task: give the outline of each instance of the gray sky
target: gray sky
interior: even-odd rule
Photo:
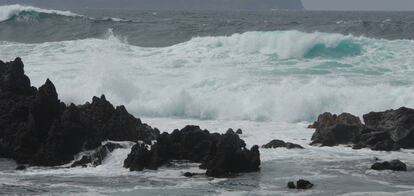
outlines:
[[[302,0],[303,3],[306,9],[311,10],[391,10],[414,10],[414,0]]]
[[[386,10],[390,11],[399,10],[407,10],[414,11],[414,0],[302,0],[304,7],[308,10]],[[95,4],[102,4],[101,1],[110,2],[117,4],[116,1],[127,2],[140,2],[150,2],[153,0],[0,0],[0,4],[6,2],[10,3],[29,2],[33,3],[36,5],[47,2],[54,2],[53,6],[54,5],[69,5],[72,1],[72,5],[75,2],[101,2]],[[215,2],[226,1],[224,0],[193,0],[196,1],[211,2]],[[261,2],[271,1],[271,0],[262,0]],[[288,2],[291,0],[283,0]],[[66,2],[63,4],[58,2]],[[166,3],[170,0],[165,0]],[[278,0],[272,0],[277,2]],[[48,5],[48,3],[45,4]]]

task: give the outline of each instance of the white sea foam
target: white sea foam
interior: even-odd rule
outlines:
[[[414,89],[412,75],[414,71],[414,45],[412,41],[404,40],[391,41],[322,33],[305,33],[297,31],[251,32],[224,37],[199,37],[183,43],[163,48],[147,48],[128,45],[125,37],[115,35],[111,29],[100,39],[91,39],[34,44],[0,43],[0,59],[11,60],[17,56],[21,56],[26,65],[25,69],[36,87],[50,77],[57,87],[61,99],[67,102],[84,103],[95,95],[105,94],[113,103],[126,105],[129,111],[139,116],[154,117],[177,117],[182,118],[275,121],[293,122],[314,120],[317,115],[325,111],[336,112],[349,112],[359,115],[370,111],[397,108],[403,106],[414,107]]]

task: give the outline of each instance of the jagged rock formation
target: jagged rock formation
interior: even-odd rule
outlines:
[[[44,166],[52,166],[64,164],[73,160],[74,155],[84,150],[90,150],[98,147],[105,140],[126,141],[132,141],[143,140],[147,142],[155,139],[159,132],[145,124],[127,112],[124,106],[114,107],[104,96],[92,98],[92,102],[77,106],[73,104],[67,106],[59,100],[55,87],[49,79],[38,89],[31,86],[29,78],[24,73],[24,66],[20,58],[16,58],[13,62],[0,62],[0,157],[11,158],[20,163]]]
[[[145,169],[155,169],[167,164],[173,160],[187,160],[201,163],[200,168],[207,170],[205,175],[216,177],[227,177],[242,172],[250,172],[259,171],[260,161],[260,154],[257,146],[253,146],[250,150],[246,149],[246,145],[244,141],[240,139],[238,135],[229,129],[225,134],[210,133],[206,130],[202,130],[197,126],[187,126],[180,130],[174,130],[171,134],[165,133],[160,135],[156,143],[150,147],[144,144],[136,144],[132,149],[128,157],[124,162],[124,167],[128,168],[132,171],[139,171]]]
[[[318,119],[313,125],[316,129],[315,133],[313,134],[311,139],[313,144],[320,144],[324,146],[332,146],[340,144],[346,144],[352,142],[354,138],[360,134],[362,128],[362,124],[359,118],[348,113],[344,113],[338,116],[334,114],[328,113],[324,113],[319,115]]]
[[[312,144],[320,144],[324,146],[332,146],[340,144],[354,144],[353,148],[356,149],[368,147],[374,150],[386,150],[384,151],[398,150],[401,148],[405,148],[409,149],[414,148],[414,110],[409,108],[402,107],[396,110],[389,110],[382,112],[373,112],[363,115],[365,125],[361,123],[358,117],[345,113],[338,116],[329,113],[325,113],[319,116],[317,121],[312,125],[317,129],[312,137]]]

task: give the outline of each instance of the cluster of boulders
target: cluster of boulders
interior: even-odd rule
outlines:
[[[396,110],[389,110],[382,112],[373,112],[363,115],[364,124],[362,124],[359,118],[351,114],[343,113],[338,116],[330,113],[324,113],[319,116],[317,121],[309,127],[316,128],[316,130],[312,137],[312,145],[333,146],[341,144],[352,144],[354,149],[366,148],[367,147],[373,150],[391,151],[403,148],[409,149],[414,147],[414,109],[402,107]]]
[[[93,98],[91,103],[87,103],[83,105],[66,105],[60,101],[53,83],[49,80],[38,89],[32,87],[29,79],[24,73],[24,66],[20,58],[16,58],[13,62],[0,62],[0,157],[11,158],[19,163],[44,166],[54,166],[68,163],[74,159],[74,155],[82,151],[96,149],[106,140],[123,141],[134,141],[141,140],[147,142],[155,140],[159,132],[134,117],[122,106],[115,107],[102,96]]]
[[[200,163],[200,169],[206,169],[206,175],[214,177],[225,177],[232,176],[241,172],[250,172],[259,171],[260,167],[260,155],[258,146],[253,146],[250,150],[246,148],[245,142],[232,130],[228,130],[225,134],[209,133],[209,131],[200,129],[198,126],[187,126],[180,130],[175,130],[170,134],[164,133],[159,136],[155,144],[150,146],[143,143],[139,143],[132,147],[132,151],[124,162],[124,167],[128,168],[133,171],[139,171],[145,169],[152,169],[154,170],[175,160],[186,160]],[[187,176],[193,175],[188,172]]]

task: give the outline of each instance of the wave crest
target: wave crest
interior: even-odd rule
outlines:
[[[195,44],[199,47],[203,47],[215,49],[223,49],[232,52],[252,54],[257,53],[265,55],[276,55],[279,59],[302,58],[327,57],[337,58],[361,54],[362,46],[355,39],[355,37],[338,34],[332,34],[316,32],[312,33],[306,33],[298,31],[272,31],[270,32],[248,32],[240,34],[235,34],[230,36],[210,37],[201,37],[195,38],[188,42],[188,44]]]
[[[414,42],[410,40],[386,40],[321,33],[307,33],[295,31],[255,32],[248,32],[225,37],[198,37],[183,43],[167,47],[152,48],[135,46],[125,43],[116,30],[109,29],[101,39],[88,39],[36,44],[0,43],[0,60],[10,60],[19,54],[26,63],[26,69],[34,85],[38,86],[44,83],[46,77],[54,81],[62,99],[66,102],[83,103],[95,95],[104,94],[115,104],[123,104],[133,113],[141,117],[170,117],[208,119],[274,121],[294,122],[315,119],[318,114],[327,111],[339,113],[344,111],[359,115],[372,111],[376,111],[403,106],[414,107],[414,80],[412,76],[414,72]],[[347,58],[338,58],[338,54],[348,54]],[[361,51],[358,56],[355,51]]]
[[[115,22],[133,22],[133,21],[120,18],[108,17],[97,19],[88,17],[68,11],[55,10],[51,9],[44,9],[36,7],[19,5],[20,4],[16,4],[14,5],[10,5],[0,6],[0,22],[16,19],[19,20],[23,19],[24,20],[30,20],[39,18],[42,15],[52,15],[56,16],[69,17],[86,18],[90,20],[106,21]]]
[[[41,14],[49,14],[65,16],[72,17],[83,17],[82,15],[76,14],[69,11],[64,11],[48,9],[43,9],[35,7],[29,6],[25,6],[17,4],[13,5],[10,5],[0,6],[0,22],[4,21],[20,16],[31,16]]]

